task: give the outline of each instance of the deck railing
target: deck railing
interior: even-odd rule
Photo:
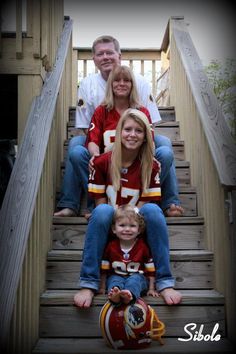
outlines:
[[[126,65],[130,67],[134,71],[146,77],[150,84],[154,97],[157,97],[159,92],[157,90],[157,80],[165,70],[168,65],[168,61],[165,54],[166,48],[162,47],[159,49],[131,49],[123,48],[121,49],[122,57],[121,65]],[[74,70],[73,75],[74,79],[73,84],[73,100],[76,105],[76,97],[77,93],[75,89],[81,80],[89,74],[97,72],[97,68],[95,66],[93,61],[92,56],[91,48],[74,48],[73,51]]]
[[[171,18],[169,31],[170,41],[170,103],[175,107],[177,119],[180,123],[181,139],[185,140],[185,148],[186,158],[191,162],[191,183],[198,188],[198,212],[205,218],[206,236],[205,242],[207,247],[214,252],[215,276],[216,289],[223,293],[226,297],[227,321],[230,339],[234,339],[236,334],[235,330],[234,315],[236,311],[236,289],[235,280],[236,218],[235,212],[236,202],[235,192],[236,186],[236,145],[233,140],[216,98],[209,83],[203,67],[184,22],[183,18]]]
[[[51,243],[51,226],[56,190],[56,183],[60,175],[60,163],[62,156],[58,148],[58,143],[62,147],[61,131],[66,129],[66,119],[71,101],[71,95],[72,49],[71,37],[73,21],[69,20],[64,23],[64,28],[60,38],[55,62],[51,72],[47,74],[41,93],[32,104],[22,142],[19,147],[17,156],[5,196],[0,215],[1,234],[0,239],[1,256],[0,261],[0,319],[0,338],[3,352],[10,348],[10,353],[30,353],[38,337],[40,295],[45,285],[46,256]]]

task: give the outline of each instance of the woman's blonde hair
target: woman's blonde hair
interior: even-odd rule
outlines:
[[[129,107],[134,108],[139,108],[141,105],[138,93],[134,75],[132,71],[128,66],[123,65],[119,65],[115,67],[114,67],[112,71],[110,73],[107,81],[105,98],[103,102],[102,101],[102,105],[106,106],[107,109],[110,110],[114,108],[114,100],[113,87],[113,82],[120,79],[121,78],[131,81],[132,85],[129,97]]]
[[[144,218],[139,212],[138,208],[129,204],[125,204],[120,206],[116,209],[113,217],[112,228],[113,229],[116,222],[118,222],[123,219],[126,218],[128,218],[130,222],[131,221],[133,220],[137,222],[139,226],[139,229],[140,233],[143,233],[145,229],[145,223]]]
[[[122,115],[119,121],[117,126],[116,131],[115,141],[112,149],[111,166],[110,172],[113,186],[117,192],[120,188],[120,184],[122,164],[122,150],[121,135],[123,127],[126,121],[131,118],[141,126],[144,130],[145,135],[143,144],[140,148],[139,156],[141,163],[141,174],[142,190],[146,191],[150,183],[151,176],[153,164],[154,144],[151,130],[150,123],[147,117],[142,111],[136,109],[128,108]]]

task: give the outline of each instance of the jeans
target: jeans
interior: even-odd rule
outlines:
[[[154,138],[155,146],[155,156],[161,164],[161,172],[160,176],[161,190],[162,195],[160,204],[163,211],[165,211],[171,204],[180,205],[179,197],[179,193],[177,180],[174,159],[174,155],[170,139],[162,135],[157,134]]]
[[[87,229],[83,254],[83,260],[80,275],[80,288],[89,288],[96,291],[99,289],[100,277],[100,266],[105,246],[108,240],[110,228],[114,212],[114,208],[107,204],[99,204],[92,212]],[[140,208],[140,212],[144,217],[146,228],[146,234],[147,242],[152,253],[154,264],[156,268],[156,290],[160,291],[168,287],[174,287],[174,279],[171,274],[169,258],[169,247],[168,232],[165,218],[163,213],[159,206],[153,203],[146,203]]]
[[[146,277],[142,274],[138,273],[134,273],[134,274],[127,276],[122,276],[114,274],[115,275],[110,275],[107,279],[107,285],[108,293],[113,287],[117,287],[121,290],[125,289],[130,291],[135,298],[136,299],[141,296],[144,291],[146,292],[148,288],[148,281]]]
[[[68,148],[67,157],[65,165],[65,169],[63,181],[61,191],[60,199],[57,205],[58,209],[69,208],[73,210],[78,214],[79,213],[81,197],[81,192],[82,180],[81,176],[74,172],[74,168],[70,159],[70,155],[73,150],[77,147],[81,147],[85,144],[86,136],[75,136],[70,140]],[[85,180],[88,178],[87,175]],[[87,186],[86,191],[87,193]]]
[[[65,169],[65,173],[61,193],[61,197],[57,206],[59,209],[66,208],[72,209],[78,214],[80,206],[80,201],[82,189],[86,196],[88,195],[87,191],[88,177],[89,174],[88,169],[88,164],[90,157],[88,150],[83,146],[86,138],[85,136],[76,136],[71,139],[69,144]],[[155,135],[155,156],[161,164],[161,171],[160,180],[162,191],[161,207],[164,211],[172,204],[181,205],[178,196],[178,187],[175,169],[173,152],[170,139],[161,135]],[[87,209],[92,212],[93,206],[93,202],[89,199]]]

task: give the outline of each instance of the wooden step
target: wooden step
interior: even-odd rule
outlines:
[[[176,162],[178,160],[182,161],[185,160],[184,146],[184,142],[180,140],[178,141],[173,141],[172,144],[174,154]],[[67,154],[68,148],[68,144],[69,140],[66,140],[64,144],[64,161],[65,159]]]
[[[88,309],[81,310],[72,305],[40,306],[40,327],[39,329],[40,337],[76,337],[80,338],[87,337],[101,337],[101,334],[98,321],[100,312],[103,304],[92,306]],[[182,337],[186,336],[184,329],[185,325],[193,322],[199,324],[197,325],[203,324],[205,333],[211,333],[216,323],[219,323],[219,328],[218,333],[225,337],[224,309],[224,305],[216,305],[200,304],[196,306],[190,305],[167,306],[168,305],[152,304],[152,308],[155,310],[161,321],[165,322],[166,330],[165,337]]]
[[[168,225],[169,237],[170,249],[203,249],[204,247],[203,237],[204,229],[204,225],[200,223],[201,224],[196,224],[192,223],[191,225],[185,224]],[[59,224],[53,224],[52,229],[53,249],[83,249],[85,232],[87,228],[87,224],[79,225],[72,224],[72,225],[67,224],[63,225]]]
[[[171,141],[176,141],[180,140],[179,126],[179,122],[163,122],[159,123],[156,123],[154,127],[155,133],[159,133],[158,134],[167,136]],[[68,122],[67,127],[67,139],[69,139],[77,135],[78,135],[78,129],[74,127],[74,123],[72,122]]]
[[[165,121],[175,121],[175,110],[173,106],[165,107],[159,106],[158,109],[162,120]],[[71,106],[69,109],[69,122],[73,123],[74,125],[75,121],[75,112],[76,108],[75,106]]]
[[[122,354],[135,354],[140,353],[151,354],[156,353],[177,354],[215,354],[219,353],[223,354],[228,353],[233,353],[233,345],[226,339],[222,337],[220,341],[208,342],[201,341],[201,342],[192,341],[184,342],[179,341],[177,338],[164,338],[164,345],[162,346],[154,340],[149,347],[145,349],[122,351]],[[90,354],[88,353],[95,354],[95,353],[102,354],[114,354],[115,350],[108,347],[102,338],[91,338],[87,339],[77,338],[41,338],[38,342],[32,353],[35,354]]]
[[[166,107],[162,106],[159,106],[158,109],[162,120],[165,121],[175,121],[176,119],[175,110],[173,106]]]
[[[170,251],[170,261],[172,273],[176,280],[176,289],[211,289],[213,286],[213,261],[212,263],[213,256],[212,252],[201,250],[185,250],[183,251],[178,250],[174,251]],[[47,270],[46,281],[48,289],[78,289],[78,284],[79,274],[81,266],[82,256],[82,251],[78,250],[51,250],[48,254]]]
[[[225,299],[223,295],[213,289],[207,290],[201,290],[197,289],[191,290],[187,290],[183,289],[181,292],[182,296],[182,300],[181,305],[225,305]],[[49,306],[58,305],[73,305],[74,303],[73,298],[77,290],[63,290],[57,289],[55,290],[47,290],[41,295],[40,302],[41,305],[51,305]],[[144,300],[151,305],[164,305],[163,297],[154,298],[150,296],[143,296]],[[95,306],[104,304],[107,299],[107,295],[96,295],[93,301],[93,305]]]
[[[197,204],[197,197],[196,190],[194,187],[186,186],[181,186],[179,189],[179,197],[181,204],[181,205],[184,209],[184,214],[182,215],[189,217],[193,217],[198,215]],[[80,215],[84,215],[86,213],[87,205],[87,200],[82,192],[81,201]],[[60,192],[57,192],[57,197],[56,204],[59,200],[60,196]]]
[[[190,181],[191,183],[190,176],[190,165],[188,161],[176,161],[175,165],[176,167],[176,174],[178,182],[179,187],[188,186],[190,186]],[[62,162],[61,163],[61,176],[63,179],[65,165],[64,161]]]
[[[196,217],[167,217],[166,219],[167,225],[190,225],[194,224],[195,225],[204,224],[204,218],[200,216]],[[86,218],[80,216],[78,217],[59,217],[53,216],[53,224],[58,224],[69,225],[67,224],[76,225],[87,225],[87,221]]]

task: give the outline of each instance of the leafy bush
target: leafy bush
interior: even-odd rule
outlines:
[[[220,105],[223,113],[230,128],[233,137],[236,142],[236,59],[227,59],[224,64],[217,60],[212,60],[208,66],[205,69],[209,80],[212,85],[214,93],[218,99]]]

